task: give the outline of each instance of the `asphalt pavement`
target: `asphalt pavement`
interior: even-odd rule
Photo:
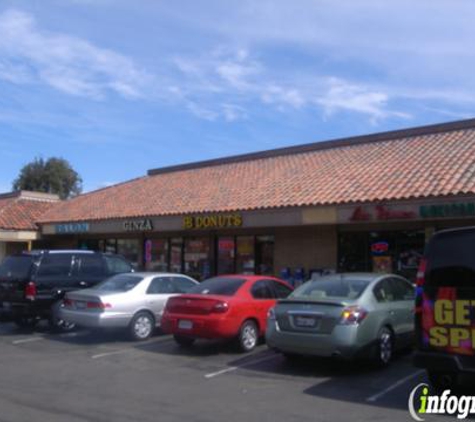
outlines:
[[[425,374],[412,366],[410,353],[398,356],[389,368],[378,370],[360,362],[346,363],[331,360],[307,359],[291,362],[260,344],[251,354],[239,354],[232,345],[220,342],[197,342],[191,349],[183,349],[176,345],[172,337],[158,334],[143,343],[130,342],[121,332],[101,333],[84,330],[62,334],[53,334],[45,327],[39,327],[34,331],[19,331],[12,324],[4,323],[0,325],[0,422],[86,422],[129,422],[134,421],[173,422],[193,421],[200,422],[331,421],[410,421],[407,404],[410,391],[418,384],[426,381]]]

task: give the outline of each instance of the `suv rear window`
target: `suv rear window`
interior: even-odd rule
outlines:
[[[30,276],[30,271],[33,261],[33,256],[11,256],[5,258],[0,266],[0,278],[17,279],[24,279]]]
[[[450,287],[475,287],[475,230],[461,230],[442,233],[434,237],[427,247],[426,254],[427,263],[426,280],[426,285],[437,287],[441,286]]]
[[[245,282],[247,280],[238,278],[215,277],[204,281],[198,285],[190,289],[187,293],[194,294],[205,294],[214,295],[233,296],[238,290]]]

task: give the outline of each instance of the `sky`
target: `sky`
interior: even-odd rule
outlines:
[[[85,192],[145,175],[148,169],[256,151],[475,117],[475,24],[475,2],[468,0],[294,0],[167,0],[0,0],[0,192],[7,192],[22,167],[36,157],[61,157],[67,159],[82,178]]]

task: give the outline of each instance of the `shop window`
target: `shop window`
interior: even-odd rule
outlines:
[[[217,274],[230,274],[234,273],[235,255],[235,242],[233,237],[218,237],[218,259]]]
[[[185,238],[184,268],[184,272],[191,277],[198,280],[202,280],[210,276],[210,245],[209,238]]]
[[[140,264],[140,245],[138,239],[117,239],[117,253],[122,256],[128,261],[136,268],[138,268]]]
[[[238,236],[236,239],[236,273],[241,274],[255,274],[255,240],[254,236]]]
[[[117,253],[117,240],[115,239],[106,239],[104,242],[104,252],[115,253]]]
[[[150,239],[145,241],[145,267],[147,271],[168,272],[168,255],[169,245],[167,239]]]
[[[183,238],[172,238],[170,241],[170,271],[172,272],[179,273],[183,272],[182,266],[183,256]]]

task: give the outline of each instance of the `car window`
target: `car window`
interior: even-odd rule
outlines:
[[[215,277],[210,279],[206,280],[201,283],[190,289],[188,293],[195,294],[208,294],[213,295],[234,296],[241,286],[245,283],[246,279],[240,278]]]
[[[30,273],[31,267],[33,263],[33,257],[29,256],[11,256],[5,258],[0,266],[0,277],[3,278],[19,279],[23,279],[28,277]]]
[[[271,283],[267,280],[261,280],[256,282],[255,282],[251,289],[251,295],[252,295],[254,299],[274,299],[275,297],[274,291]]]
[[[475,248],[475,230],[459,230],[436,234],[428,245],[425,256],[427,261],[427,268],[425,278],[425,284],[430,287],[468,287],[473,288],[475,285],[475,260],[473,256],[473,252]]]
[[[278,282],[274,280],[270,280],[273,285],[276,293],[277,298],[286,298],[292,293],[292,289],[282,283]]]
[[[100,276],[104,275],[104,266],[102,258],[98,255],[76,255],[77,269],[79,276]]]
[[[72,254],[48,254],[43,257],[40,263],[37,274],[38,277],[55,276],[68,276],[71,274]]]
[[[415,300],[415,289],[410,283],[398,278],[390,278],[391,291],[393,292],[395,302],[396,301],[400,301]]]
[[[115,274],[131,272],[132,267],[131,266],[128,262],[121,258],[116,256],[112,256],[104,255],[108,272],[110,274]]]
[[[387,302],[391,302],[395,301],[395,292],[391,282],[391,278],[385,278],[378,283],[373,290],[373,293],[377,301],[382,303]]]
[[[143,276],[120,274],[111,277],[92,288],[95,290],[114,292],[126,292],[133,289],[135,287],[143,280]]]
[[[310,281],[297,288],[291,295],[292,298],[301,298],[317,300],[333,299],[346,300],[354,300],[360,297],[370,282],[370,280],[364,279],[353,278],[346,276],[342,277],[320,278],[314,281]]]
[[[151,282],[147,290],[147,294],[171,294],[176,293],[175,287],[171,277],[155,277]]]
[[[172,281],[174,285],[175,291],[178,293],[188,293],[190,289],[191,289],[196,286],[196,283],[189,279],[184,277],[171,277]]]

